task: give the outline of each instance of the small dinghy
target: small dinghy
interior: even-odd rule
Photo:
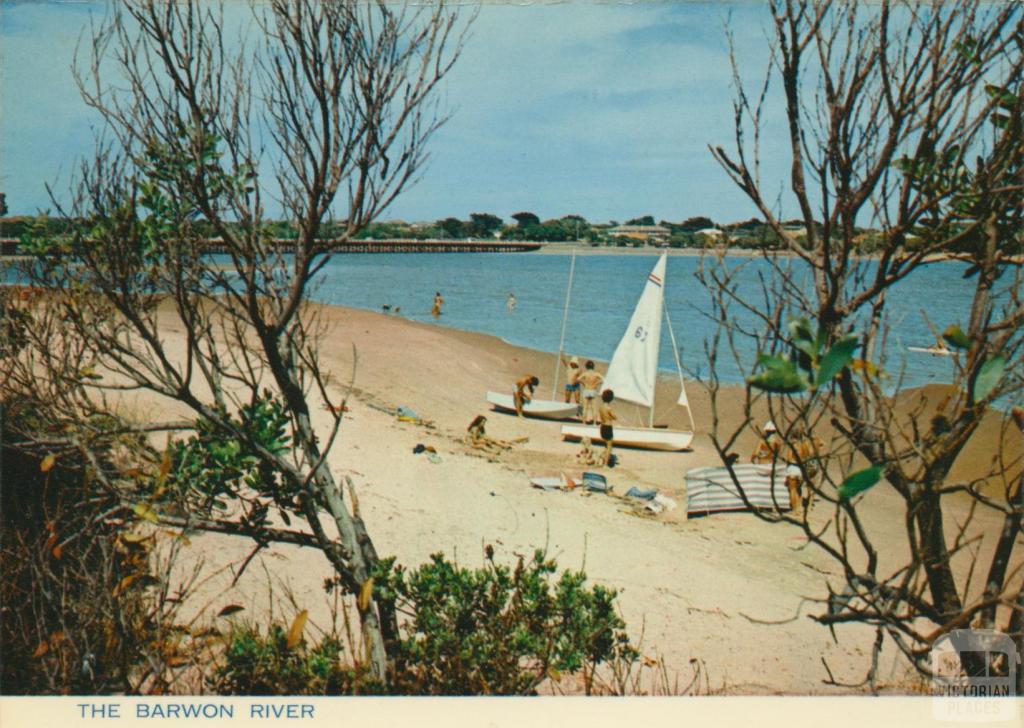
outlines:
[[[935,356],[951,356],[955,353],[948,348],[936,346],[932,347],[925,347],[907,346],[908,352],[929,354]]]
[[[523,409],[524,415],[540,418],[553,419],[569,419],[577,416],[578,406],[574,403],[568,403],[549,400],[534,399],[524,404]],[[512,394],[505,394],[497,392],[488,391],[486,396],[487,402],[500,411],[515,413],[515,406]]]
[[[661,319],[668,316],[664,304],[664,287],[667,258],[663,253],[648,277],[631,319],[613,355],[602,388],[614,390],[616,399],[634,403],[650,409],[648,427],[629,427],[615,424],[613,434],[613,445],[664,451],[688,450],[694,436],[694,423],[686,392],[678,351],[670,320],[667,321],[680,384],[680,393],[676,404],[684,407],[689,415],[691,430],[671,430],[654,426],[654,397],[657,380],[657,366],[661,340]],[[567,424],[561,427],[564,440],[577,441],[587,436],[594,442],[602,442],[599,425]]]

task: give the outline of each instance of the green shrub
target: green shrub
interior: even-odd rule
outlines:
[[[638,656],[623,630],[624,624],[614,610],[616,591],[599,586],[587,587],[585,573],[567,571],[555,579],[556,564],[538,551],[528,563],[521,557],[514,569],[495,564],[488,547],[488,561],[482,569],[469,569],[456,566],[436,553],[428,563],[409,573],[387,561],[382,563],[375,576],[375,595],[381,600],[394,600],[401,612],[412,615],[395,650],[395,691],[414,694],[471,695],[485,694],[516,695],[532,694],[547,677],[583,671],[584,683],[597,665],[613,659],[632,661]]]
[[[287,489],[283,480],[258,454],[252,443],[273,454],[281,454],[291,447],[287,416],[280,402],[268,395],[240,408],[236,416],[229,419],[241,437],[202,419],[196,421],[196,434],[185,441],[173,443],[168,452],[167,474],[152,479],[153,490],[168,498],[176,495],[194,512],[208,517],[213,509],[228,510],[229,502],[243,490],[248,490],[277,505],[282,516],[288,524],[287,510],[298,511],[297,493]],[[265,510],[251,523],[254,527],[261,525],[266,516]]]
[[[217,694],[246,695],[321,695],[378,692],[367,671],[346,665],[343,658],[345,653],[342,643],[336,637],[328,636],[312,647],[301,639],[290,647],[288,632],[280,623],[272,623],[264,636],[257,627],[247,626],[232,631],[222,665],[215,672],[213,688]]]
[[[598,586],[588,587],[584,573],[566,572],[556,579],[556,564],[538,551],[529,563],[521,558],[513,570],[489,560],[481,569],[461,568],[438,555],[409,573],[389,559],[381,562],[373,577],[375,598],[392,601],[409,619],[402,625],[399,643],[391,645],[389,693],[411,695],[531,695],[546,678],[582,672],[584,686],[589,687],[595,666],[612,660],[619,666],[632,664],[638,655],[623,631],[624,624],[614,610],[615,591]],[[275,622],[264,634],[251,625],[234,630],[211,687],[220,694],[380,694],[381,688],[334,634],[308,646],[294,623],[289,630]]]

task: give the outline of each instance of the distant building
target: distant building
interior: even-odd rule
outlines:
[[[658,225],[649,226],[647,225],[621,225],[607,229],[607,234],[614,238],[634,240],[642,242],[645,244],[657,244],[667,240],[671,232],[668,228]]]

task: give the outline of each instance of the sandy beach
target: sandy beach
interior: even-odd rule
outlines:
[[[838,626],[838,642],[806,615],[823,612],[824,606],[807,601],[827,596],[826,581],[839,582],[836,567],[793,526],[766,523],[745,512],[686,519],[684,473],[688,468],[719,464],[707,434],[710,423],[707,393],[694,384],[688,390],[698,428],[692,453],[667,453],[620,450],[621,464],[604,472],[619,496],[631,486],[655,488],[679,502],[676,511],[656,517],[638,515],[633,501],[601,494],[543,491],[529,487],[529,474],[581,470],[573,459],[580,446],[560,440],[559,424],[489,412],[484,397],[487,390],[510,391],[513,381],[527,372],[540,376],[539,394],[550,396],[554,356],[509,345],[498,339],[365,311],[324,306],[323,317],[330,327],[320,349],[336,383],[333,394],[339,400],[352,382],[346,417],[329,463],[336,475],[350,475],[357,487],[361,509],[379,553],[412,567],[439,551],[470,567],[482,564],[485,543],[494,547],[496,559],[508,563],[541,547],[564,568],[584,568],[591,580],[619,590],[622,615],[645,656],[661,659],[685,686],[697,661],[703,665],[711,692],[813,694],[839,690],[826,685],[825,659],[837,680],[859,682],[868,668],[873,631],[861,626]],[[248,616],[286,615],[308,608],[312,625],[326,628],[330,615],[322,583],[332,572],[323,556],[314,550],[282,545],[264,550],[232,588],[232,573],[253,548],[247,539],[196,533],[184,564],[200,558],[212,576],[193,597],[194,609],[210,620],[225,604],[245,604]],[[862,506],[885,560],[894,557],[903,523],[896,494],[879,486]],[[462,443],[466,427],[476,414],[488,414],[488,434],[501,439],[529,438],[494,461]],[[902,693],[912,689],[912,676],[895,649],[885,649],[878,672],[882,686]],[[995,431],[984,429],[957,466],[964,473],[990,458]],[[992,545],[999,524],[988,513],[979,515],[983,555]],[[431,425],[401,422],[389,410],[408,406]],[[725,392],[725,420],[737,417],[742,391]],[[418,443],[434,447],[441,459],[436,463],[412,451]],[[679,390],[669,382],[660,393],[666,413]],[[674,425],[687,421],[679,408],[658,422]],[[328,430],[328,412],[318,409],[317,427]],[[811,515],[824,524],[830,513],[819,507]],[[181,331],[169,324],[166,334],[172,341]],[[755,442],[739,442],[744,458]],[[619,416],[628,424],[631,416],[625,407]]]

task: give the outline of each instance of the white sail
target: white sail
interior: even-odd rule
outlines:
[[[663,254],[656,264],[648,279],[629,324],[612,358],[603,387],[614,391],[616,398],[653,408],[660,342],[666,265],[667,256]]]

